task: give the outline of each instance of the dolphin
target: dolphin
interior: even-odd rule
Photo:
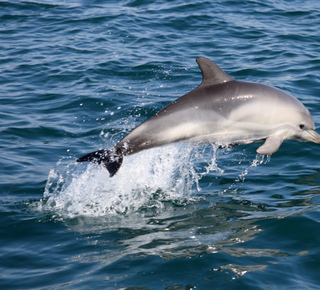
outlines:
[[[292,139],[302,142],[312,142],[320,145],[320,136],[315,130],[315,124],[309,111],[299,100],[285,92],[276,88],[260,84],[235,80],[209,59],[200,57],[196,59],[202,73],[202,82],[198,87],[174,101],[152,117],[135,128],[111,149],[99,150],[85,155],[77,159],[77,162],[90,161],[102,165],[108,169],[110,177],[114,176],[122,164],[123,156],[134,154],[144,150],[179,141],[200,142],[209,142],[224,147],[265,141],[256,151],[263,155],[270,155],[277,151],[284,140]]]

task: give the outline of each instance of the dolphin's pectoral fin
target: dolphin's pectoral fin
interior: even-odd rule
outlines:
[[[277,136],[271,136],[267,137],[263,145],[261,146],[256,150],[258,154],[265,155],[270,155],[277,151],[281,145],[283,141],[283,140],[281,137]]]
[[[121,165],[123,160],[123,156],[121,151],[122,150],[113,148],[114,149],[103,150],[99,150],[85,155],[77,159],[77,162],[83,162],[87,161],[92,162],[97,164],[101,164],[105,167],[106,167],[110,174],[110,177],[114,176],[119,169]]]

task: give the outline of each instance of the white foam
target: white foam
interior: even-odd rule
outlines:
[[[178,205],[185,204],[199,198],[194,192],[201,191],[200,180],[204,175],[212,173],[216,176],[223,174],[224,170],[217,165],[217,159],[221,151],[230,153],[230,149],[220,151],[214,146],[198,146],[186,143],[179,143],[144,151],[132,156],[125,156],[123,163],[119,171],[114,177],[110,178],[107,170],[101,166],[91,163],[77,163],[68,159],[63,159],[57,163],[56,167],[50,171],[44,194],[44,198],[39,202],[33,205],[37,210],[54,212],[60,216],[69,218],[81,216],[124,215],[145,212],[160,212],[168,202]],[[249,169],[263,163],[263,158],[256,158],[246,170],[241,173],[229,189],[240,181],[244,181]]]
[[[151,209],[156,210],[162,210],[164,201],[184,202],[191,197],[200,176],[195,174],[193,158],[193,145],[180,143],[148,150],[132,156],[125,156],[123,164],[118,173],[111,179],[107,170],[101,166],[91,163],[78,163],[72,162],[68,159],[64,159],[58,163],[56,167],[50,171],[44,194],[44,199],[38,204],[38,209],[53,211],[63,216],[71,217],[78,216],[97,216],[114,214],[119,215]]]

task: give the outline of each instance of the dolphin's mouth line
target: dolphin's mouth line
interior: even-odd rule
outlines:
[[[316,131],[312,130],[308,130],[306,131],[309,135],[310,136],[312,137],[308,140],[306,141],[312,142],[318,144],[320,144],[320,136]]]

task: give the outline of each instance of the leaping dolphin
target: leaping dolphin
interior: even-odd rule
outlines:
[[[106,150],[99,150],[80,157],[77,162],[90,161],[105,166],[110,173],[110,177],[114,176],[122,164],[123,156],[137,153],[143,150],[179,141],[204,142],[214,143],[223,146],[231,146],[241,144],[249,144],[255,142],[265,142],[257,149],[257,153],[264,155],[270,155],[278,150],[284,140],[292,139],[303,142],[312,142],[320,145],[320,136],[315,130],[315,124],[309,111],[298,99],[278,89],[265,85],[235,80],[214,63],[206,58],[201,57],[196,60],[202,72],[202,83],[195,89],[174,101],[152,117],[138,126],[121,140],[114,148]]]

